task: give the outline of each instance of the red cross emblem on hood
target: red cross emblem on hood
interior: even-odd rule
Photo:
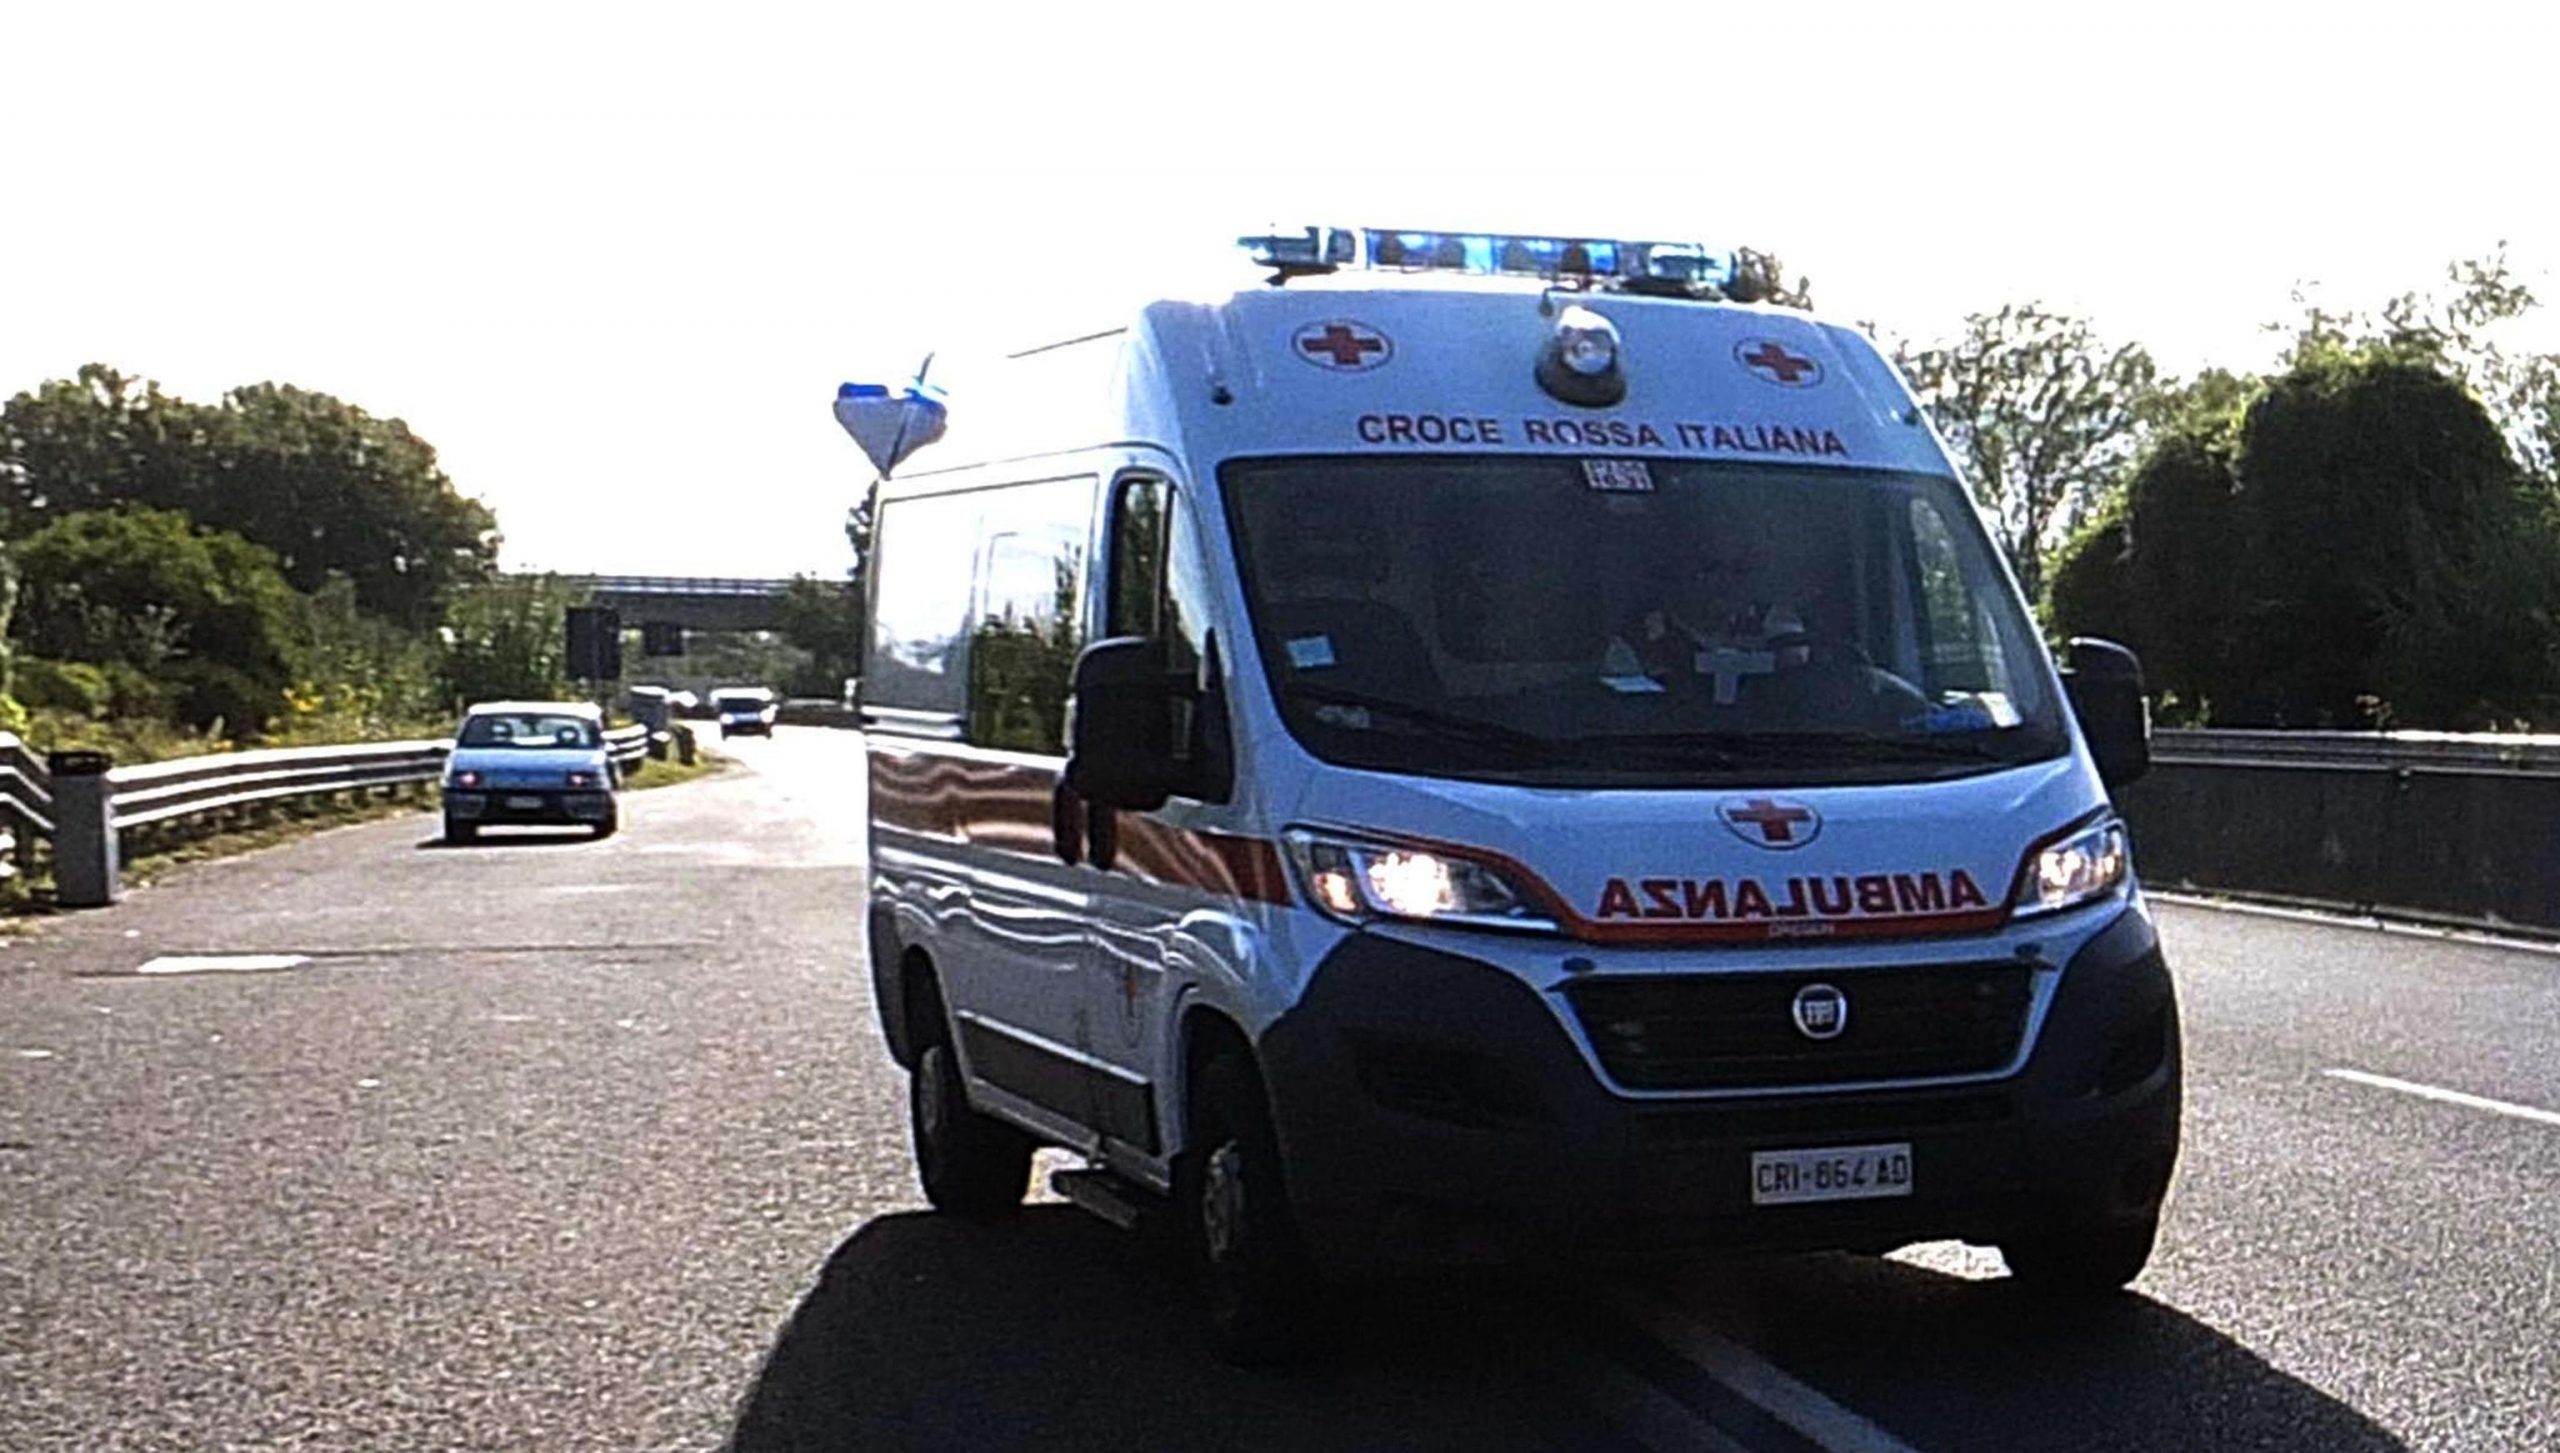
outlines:
[[[1735,351],[1737,361],[1767,381],[1788,387],[1804,387],[1820,382],[1823,370],[1819,361],[1808,356],[1793,354],[1775,340],[1753,339],[1738,345]]]
[[[1727,801],[1719,806],[1719,816],[1735,834],[1756,845],[1781,850],[1803,847],[1819,835],[1821,817],[1808,805],[1784,799],[1758,798]]]
[[[1356,323],[1344,321],[1330,321],[1300,328],[1293,338],[1293,350],[1298,357],[1323,367],[1348,371],[1364,371],[1382,365],[1392,354],[1392,345],[1384,334]]]

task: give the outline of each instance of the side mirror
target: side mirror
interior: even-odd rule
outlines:
[[[2073,638],[2068,644],[2064,684],[2103,781],[2110,788],[2126,785],[2144,776],[2150,768],[2150,720],[2140,661],[2133,651],[2117,643],[2095,638]]]
[[[1172,724],[1175,687],[1163,642],[1143,638],[1121,637],[1094,642],[1078,655],[1071,680],[1072,718],[1064,780],[1073,791],[1096,805],[1147,812],[1163,805],[1178,784],[1181,768],[1175,759]]]

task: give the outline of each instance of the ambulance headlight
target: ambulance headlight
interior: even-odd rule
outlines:
[[[1586,307],[1575,305],[1561,309],[1537,367],[1537,381],[1546,392],[1562,401],[1589,407],[1604,407],[1622,401],[1627,389],[1621,366],[1621,344],[1617,329],[1607,318]]]
[[[2014,906],[2017,916],[2029,916],[2067,909],[2112,894],[2130,877],[2129,845],[2123,824],[2112,819],[2089,827],[2037,851],[2027,864]]]
[[[1294,829],[1283,837],[1289,858],[1307,900],[1329,916],[1347,922],[1395,919],[1533,932],[1553,932],[1557,926],[1520,883],[1488,863],[1407,846],[1335,837]]]

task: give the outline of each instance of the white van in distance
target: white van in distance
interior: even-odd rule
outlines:
[[[1734,299],[1731,257],[1682,244],[1313,229],[1251,242],[1280,285],[1146,307],[1126,328],[1020,357],[1003,386],[957,396],[929,468],[897,469],[906,445],[941,431],[939,396],[848,385],[837,412],[882,466],[867,573],[872,633],[859,693],[871,774],[870,964],[887,1044],[912,1075],[913,1135],[926,1194],[946,1211],[993,1215],[1020,1204],[1034,1147],[1065,1146],[1089,1161],[1059,1188],[1116,1220],[1174,1217],[1203,1257],[1213,1326],[1230,1356],[1274,1356],[1302,1337],[1323,1280],[1389,1269],[1543,1258],[1653,1259],[1756,1248],[1883,1250],[1938,1237],[1998,1245],[2020,1281],[2064,1293],[2116,1289],[2146,1264],[2180,1144],[2180,1032],[2173,990],[2108,791],[2149,763],[2139,666],[2118,646],[2082,640],[2056,669],[1956,470],[1893,369],[1857,331]]]

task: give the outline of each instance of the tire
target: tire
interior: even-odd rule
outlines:
[[[920,1045],[910,1076],[910,1130],[919,1181],[928,1201],[939,1211],[971,1219],[993,1219],[1020,1211],[1027,1188],[1035,1145],[1027,1135],[970,1107],[947,1029],[935,1004],[931,1037]]]
[[[601,840],[612,837],[618,830],[618,810],[608,815],[593,827],[594,839]]]
[[[465,845],[473,843],[477,836],[477,825],[460,822],[449,817],[444,821],[443,838],[448,845]]]
[[[2065,1222],[1999,1244],[2013,1281],[2023,1290],[2046,1296],[2076,1298],[2105,1296],[2125,1289],[2146,1267],[2156,1240],[2159,1214],[2155,1213],[2131,1222]]]
[[[1237,1366],[1273,1366],[1303,1361],[1314,1349],[1320,1303],[1313,1268],[1304,1251],[1288,1202],[1277,1140],[1263,1086],[1249,1059],[1230,1049],[1211,1056],[1194,1088],[1191,1147],[1179,1185],[1182,1211],[1193,1245],[1213,1351],[1221,1359]]]

